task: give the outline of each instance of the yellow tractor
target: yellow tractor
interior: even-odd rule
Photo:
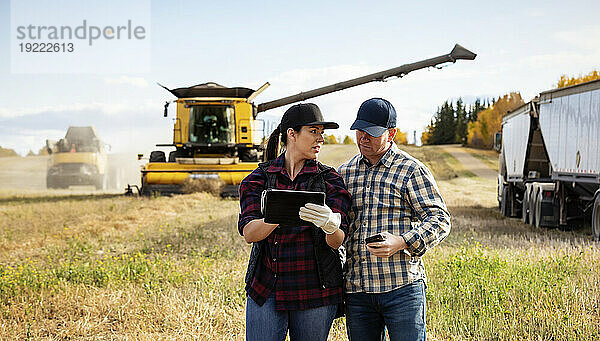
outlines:
[[[263,155],[264,147],[265,127],[257,119],[258,113],[347,88],[375,81],[384,81],[391,77],[401,77],[412,71],[463,59],[472,61],[477,55],[457,44],[449,54],[447,54],[342,82],[257,105],[252,102],[257,96],[268,87],[269,82],[256,90],[238,87],[229,88],[213,83],[207,83],[185,88],[170,89],[163,87],[176,97],[177,112],[173,132],[173,143],[156,145],[160,147],[176,147],[167,157],[163,151],[154,151],[150,154],[149,161],[141,170],[141,193],[146,195],[158,192],[162,194],[181,193],[184,182],[188,179],[220,179],[224,184],[222,196],[237,196],[237,187],[244,178],[256,168]],[[164,116],[167,116],[168,101],[164,110]]]

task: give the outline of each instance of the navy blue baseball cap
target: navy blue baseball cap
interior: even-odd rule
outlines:
[[[387,129],[396,127],[396,111],[390,102],[381,98],[372,98],[362,103],[358,111],[356,119],[352,125],[350,130],[360,130],[365,132],[374,137],[380,137]]]

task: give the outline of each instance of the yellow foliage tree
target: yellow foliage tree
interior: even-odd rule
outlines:
[[[324,137],[324,144],[337,144],[338,142],[336,137],[334,136],[336,135],[329,135],[325,134]]]
[[[349,136],[347,135],[344,137],[343,144],[355,144],[354,140]]]
[[[428,125],[422,133],[421,136],[421,144],[424,145],[430,144],[431,142],[432,137],[433,133],[433,125],[431,124],[429,125]]]
[[[562,75],[557,83],[557,88],[561,88],[578,84],[594,80],[600,79],[600,71],[595,70],[593,71],[592,71],[586,75],[581,75],[577,77],[569,77],[566,75]]]
[[[398,145],[408,145],[407,134],[408,133],[403,132],[398,129],[396,134],[394,138],[394,142]]]
[[[474,147],[490,149],[493,147],[495,133],[501,131],[502,118],[506,113],[515,109],[524,104],[524,103],[519,92],[512,92],[510,93],[498,98],[493,105],[480,112],[476,121],[469,123],[468,128],[467,140],[469,145]]]

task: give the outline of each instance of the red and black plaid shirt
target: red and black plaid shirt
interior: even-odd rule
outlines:
[[[262,305],[274,290],[277,310],[303,310],[342,303],[342,287],[323,288],[320,284],[315,256],[311,229],[318,228],[308,222],[301,226],[278,226],[265,240],[266,244],[257,263],[254,277],[246,288],[247,293],[257,304]],[[238,227],[240,234],[243,234],[243,227],[252,220],[263,218],[260,207],[260,196],[266,185],[266,176],[262,169],[257,168],[242,181],[239,189],[241,212],[239,216]],[[346,214],[351,206],[351,198],[341,177],[336,171],[332,170],[324,175],[326,187],[326,203],[332,211],[340,213],[342,217],[341,229],[346,235],[348,226]],[[317,160],[306,160],[302,169],[292,182],[284,166],[284,155],[282,153],[266,171],[276,173],[276,188],[290,190],[307,190],[307,180],[318,172]]]

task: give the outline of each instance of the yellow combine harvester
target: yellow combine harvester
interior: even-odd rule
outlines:
[[[223,195],[237,195],[237,186],[262,160],[264,148],[264,125],[259,128],[257,116],[260,112],[374,81],[384,81],[391,77],[401,77],[412,71],[449,62],[455,62],[460,59],[473,60],[477,55],[457,44],[449,54],[401,66],[391,69],[312,90],[258,105],[253,104],[254,98],[268,87],[268,82],[257,90],[239,87],[229,88],[213,83],[206,83],[186,88],[171,89],[165,88],[176,97],[177,111],[173,134],[173,144],[158,144],[159,147],[171,146],[177,148],[166,157],[163,151],[152,151],[149,161],[142,169],[141,182],[141,192],[146,195],[156,192],[164,194],[173,193],[181,193],[183,184],[188,179],[220,179],[225,185]],[[166,102],[164,114],[166,118],[169,102]]]
[[[68,129],[65,137],[57,142],[47,140],[45,145],[50,156],[47,172],[47,188],[65,188],[78,185],[93,186],[97,189],[101,189],[105,190],[107,187],[107,157],[104,143],[100,141],[94,128],[90,126],[84,127],[75,127],[71,126]]]

